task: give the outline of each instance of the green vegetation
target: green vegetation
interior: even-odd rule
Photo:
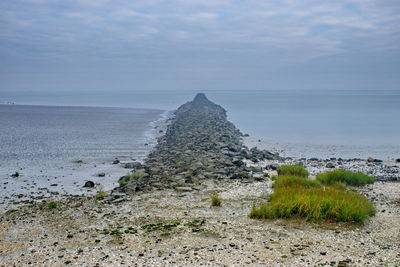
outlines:
[[[273,175],[270,177],[272,181],[276,181],[278,177],[279,176]]]
[[[283,165],[279,167],[278,166],[277,171],[279,176],[283,175],[287,175],[303,177],[308,177],[309,173],[305,168],[299,165]]]
[[[367,198],[355,192],[346,189],[346,184],[357,185],[373,182],[373,178],[363,174],[357,173],[353,173],[342,170],[337,170],[325,173],[317,176],[317,180],[309,180],[305,174],[305,169],[299,166],[281,166],[280,174],[276,179],[273,185],[275,191],[270,195],[268,203],[263,203],[253,206],[249,215],[252,218],[265,219],[297,217],[312,221],[330,220],[340,222],[353,222],[362,223],[370,216],[374,215],[376,211],[374,207]],[[282,173],[297,173],[297,175],[287,175]]]
[[[48,209],[53,209],[57,208],[58,204],[58,203],[54,201],[50,201],[47,205]]]
[[[124,233],[129,234],[136,234],[137,232],[137,230],[132,227],[128,227],[128,228],[124,230]]]
[[[290,186],[288,187],[278,187],[270,197],[269,203],[261,203],[258,207],[254,205],[250,213],[250,217],[263,219],[268,218],[277,218],[300,217],[313,221],[328,220],[348,222],[348,221],[357,222],[362,222],[370,216],[375,215],[375,209],[368,199],[361,195],[355,192],[346,190],[339,186],[319,187]]]
[[[136,172],[129,174],[123,177],[126,177],[128,179],[137,179],[142,177],[143,175],[143,174],[139,172]]]
[[[269,178],[270,176],[270,174],[268,173],[263,173],[263,175],[264,177]]]
[[[339,170],[335,170],[322,173],[318,174],[316,178],[319,181],[323,184],[332,184],[338,182],[342,182],[348,185],[357,186],[373,183],[375,180],[374,178],[365,174],[357,172],[352,172],[341,169],[337,169]]]
[[[125,180],[123,176],[122,178],[118,180],[119,186],[122,187],[123,187],[127,185],[127,181],[126,178]]]
[[[121,188],[122,187],[123,187],[127,185],[129,180],[134,179],[138,179],[142,177],[143,175],[142,173],[138,172],[133,172],[135,173],[131,173],[124,176],[119,179],[118,182]]]
[[[221,206],[221,198],[217,195],[219,194],[214,193],[216,194],[212,194],[211,197],[211,206],[216,207],[214,206],[219,206],[217,207]]]
[[[101,190],[97,192],[95,196],[95,197],[97,200],[101,200],[105,198],[107,195],[105,191]]]
[[[286,176],[280,176],[278,177],[273,185],[273,188],[286,187],[295,186],[312,187],[316,187],[320,186],[320,182],[315,180],[311,180],[307,178],[303,177],[293,176],[284,175]]]
[[[173,220],[161,222],[148,224],[146,224],[141,226],[142,230],[146,233],[147,233],[160,230],[169,230],[180,225],[181,223],[181,221],[177,219]]]

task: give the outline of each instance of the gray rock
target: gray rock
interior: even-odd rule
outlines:
[[[271,165],[267,165],[266,168],[266,169],[275,170],[280,166],[277,164],[269,164]]]
[[[335,168],[335,164],[334,164],[330,162],[328,162],[325,167],[328,168]]]
[[[131,169],[138,169],[142,168],[142,164],[139,162],[127,162],[129,163],[125,163],[124,168]]]
[[[175,190],[179,192],[191,192],[194,190],[190,187],[176,187]]]
[[[254,173],[252,176],[255,180],[260,181],[264,180],[264,176],[263,173]]]
[[[366,160],[369,162],[379,163],[384,162],[382,160],[373,158],[371,157],[370,157]]]
[[[84,187],[91,188],[93,188],[95,185],[96,184],[92,181],[86,181],[84,185]]]
[[[102,172],[98,174],[98,177],[105,177],[106,174],[103,172]]]

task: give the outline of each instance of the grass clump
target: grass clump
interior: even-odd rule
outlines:
[[[138,179],[142,177],[143,175],[142,173],[138,172],[133,172],[135,173],[131,173],[124,176],[119,179],[118,182],[121,188],[122,187],[123,187],[127,185],[129,180],[134,179]]]
[[[272,181],[276,181],[278,177],[279,176],[273,175],[270,177]]]
[[[361,223],[370,216],[374,215],[376,211],[373,205],[369,202],[367,198],[353,191],[344,190],[343,187],[334,185],[327,187],[318,186],[312,187],[306,187],[302,186],[296,187],[292,186],[286,187],[278,187],[270,197],[269,203],[263,203],[258,206],[253,206],[249,217],[262,219],[269,218],[277,218],[300,217],[312,221],[331,220],[339,222],[354,222]]]
[[[177,219],[175,219],[173,220],[165,221],[156,223],[146,224],[141,226],[142,230],[146,233],[157,231],[161,230],[162,231],[170,230],[180,225],[181,223],[181,221]]]
[[[277,168],[277,171],[279,176],[286,175],[296,176],[303,177],[308,177],[309,173],[305,168],[299,165],[282,165]]]
[[[374,178],[365,174],[358,172],[352,172],[341,169],[337,169],[339,170],[328,171],[328,172],[321,173],[316,176],[316,179],[322,183],[323,184],[331,184],[339,182],[346,183],[344,184],[355,186],[361,186],[367,184],[373,183],[375,180]]]
[[[212,194],[211,197],[211,206],[213,207],[217,207],[221,206],[222,202],[221,198],[217,195],[219,194]]]
[[[142,177],[143,176],[142,173],[136,172],[129,174],[123,177],[126,177],[128,179],[137,179]]]
[[[123,187],[127,185],[127,180],[123,177],[119,179],[118,182],[120,187]]]
[[[312,221],[316,221],[327,220],[341,222],[353,222],[362,223],[370,216],[374,215],[376,211],[374,207],[367,198],[355,192],[346,189],[346,185],[345,180],[335,179],[337,180],[329,180],[328,186],[322,185],[325,183],[320,180],[311,180],[305,177],[301,177],[290,175],[282,175],[278,177],[273,185],[274,191],[269,198],[269,202],[253,206],[249,215],[252,218],[265,219],[297,217]]]
[[[95,197],[97,200],[101,200],[105,198],[107,195],[105,191],[101,190],[97,192],[95,196]]]
[[[57,208],[58,204],[58,203],[54,201],[50,201],[47,205],[48,209],[53,209]]]
[[[273,185],[273,188],[287,187],[294,186],[313,187],[318,187],[320,186],[320,182],[316,180],[311,180],[307,178],[302,177],[285,175],[286,176],[280,176],[278,177]]]

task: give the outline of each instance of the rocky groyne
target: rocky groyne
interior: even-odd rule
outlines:
[[[144,165],[136,165],[133,171],[141,174],[132,179],[125,177],[122,190],[127,192],[153,189],[174,188],[178,190],[191,190],[193,186],[199,185],[205,179],[259,179],[261,170],[247,167],[243,160],[249,159],[255,162],[261,160],[276,160],[280,159],[279,155],[264,150],[262,151],[255,148],[250,150],[243,145],[242,138],[243,134],[227,119],[226,111],[220,106],[208,100],[204,94],[199,93],[192,101],[182,105],[175,112],[166,131],[165,135],[159,138],[158,144],[148,157]]]

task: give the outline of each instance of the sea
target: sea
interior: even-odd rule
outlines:
[[[392,90],[334,90],[328,91],[306,90],[245,90],[237,91],[215,90],[196,90],[176,91],[166,90],[144,91],[137,90],[133,91],[83,93],[7,93],[0,95],[0,108],[0,201],[7,202],[7,197],[15,197],[22,194],[52,194],[63,193],[80,195],[95,192],[98,188],[93,190],[81,187],[85,181],[91,180],[108,190],[116,186],[118,178],[129,171],[112,163],[117,158],[122,161],[143,161],[150,150],[154,147],[159,129],[172,110],[192,99],[198,91],[205,93],[210,100],[222,106],[227,110],[228,118],[244,133],[248,134],[271,150],[276,151],[285,156],[329,158],[333,157],[352,158],[365,158],[370,157],[384,159],[400,158],[400,91]],[[19,172],[21,176],[17,178],[10,177],[14,172]],[[104,178],[97,175],[103,172],[107,175]]]
[[[117,158],[121,163],[136,161],[143,162],[149,151],[156,145],[157,127],[161,125],[167,115],[166,111],[155,109],[96,107],[25,105],[0,105],[0,210],[8,205],[10,199],[16,202],[27,200],[26,196],[33,197],[50,196],[56,198],[63,195],[86,195],[94,194],[100,190],[110,190],[118,186],[118,178],[128,173],[128,169],[122,168],[123,164],[113,164]],[[83,188],[86,181],[92,181],[97,184],[96,188]],[[18,171],[19,177],[11,177]],[[104,176],[98,175],[104,172]]]

